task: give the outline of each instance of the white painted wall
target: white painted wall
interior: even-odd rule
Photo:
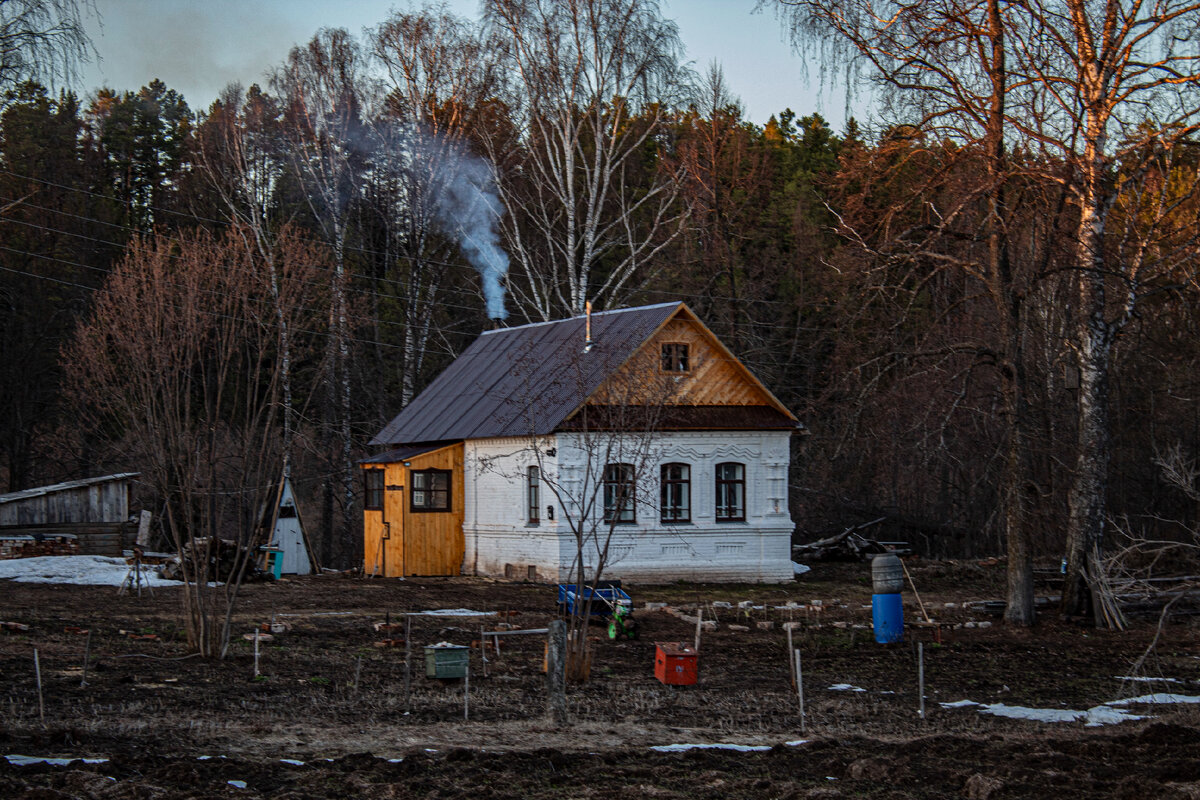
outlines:
[[[634,436],[623,442],[606,435],[561,434],[540,439],[536,451],[530,438],[468,440],[465,451],[464,573],[504,577],[506,564],[514,565],[522,577],[532,564],[540,580],[566,581],[575,553],[575,539],[569,519],[579,516],[578,501],[592,496],[595,517],[603,512],[598,480],[605,461],[637,464],[640,474],[635,523],[614,526],[609,544],[610,554],[604,577],[643,582],[679,580],[778,582],[792,579],[790,548],[793,525],[787,508],[788,432],[663,432],[648,445]],[[660,465],[678,461],[691,465],[691,523],[659,523]],[[715,464],[731,461],[746,465],[746,522],[715,521]],[[526,467],[539,464],[542,471],[542,520],[534,526],[527,522]],[[591,537],[588,550],[607,537],[609,526],[601,522],[583,525]],[[545,505],[555,505],[555,520],[547,520]],[[558,486],[561,498],[555,498],[551,486]],[[593,567],[594,555],[584,558]]]

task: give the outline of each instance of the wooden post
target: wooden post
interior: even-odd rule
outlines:
[[[698,656],[700,649],[702,625],[703,607],[698,604],[694,642],[694,650]]]
[[[788,660],[789,670],[789,678],[794,687],[796,683],[796,678],[795,667],[792,655],[794,651],[793,642],[793,634],[792,630],[789,626],[786,631]]]
[[[405,708],[406,713],[411,712],[411,615],[406,615],[405,634],[404,680]]]
[[[39,716],[42,727],[45,727],[43,690],[40,669],[39,652],[35,647],[34,655],[35,676],[38,690],[39,710]]]
[[[256,678],[260,676],[259,666],[260,650],[259,644],[260,638],[258,629],[256,629],[254,635],[254,677]]]
[[[549,624],[547,654],[546,684],[548,696],[548,711],[554,723],[558,725],[565,725],[567,721],[567,714],[565,692],[565,657],[567,626],[565,620],[554,620]]]
[[[362,656],[361,655],[357,658],[354,682],[355,694],[359,694],[362,660]]]
[[[468,649],[467,658],[467,662],[464,674],[464,721],[469,721],[469,690],[470,674],[469,651]]]
[[[486,647],[485,626],[481,625],[479,641],[483,676],[487,678],[487,664]]]
[[[919,716],[921,720],[926,720],[925,709],[924,669],[923,652],[923,642],[918,642],[918,670],[919,692]]]
[[[151,512],[145,510],[140,511],[136,544],[142,548],[149,548],[150,542],[150,528],[152,516]]]
[[[83,672],[80,687],[82,688],[87,686],[87,677],[90,654],[90,643],[92,635],[91,629],[89,628],[85,645],[85,653],[83,663]]]
[[[794,658],[796,681],[796,686],[800,710],[800,723],[801,735],[806,735],[806,718],[803,689],[802,674],[802,663],[800,649],[794,651]]]

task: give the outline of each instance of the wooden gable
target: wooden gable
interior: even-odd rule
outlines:
[[[720,341],[684,304],[676,313],[658,328],[633,354],[585,403],[594,406],[720,406],[767,407],[777,410],[792,420],[797,419]],[[677,356],[681,354],[678,345],[686,347],[686,369],[673,369],[664,363],[664,346]]]

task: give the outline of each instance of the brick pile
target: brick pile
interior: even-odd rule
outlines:
[[[44,536],[40,542],[31,536],[15,536],[0,538],[0,560],[48,556],[77,555],[79,551],[77,538],[66,534],[58,536]]]

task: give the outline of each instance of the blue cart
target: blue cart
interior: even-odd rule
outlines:
[[[564,615],[583,616],[588,599],[591,599],[589,619],[608,620],[608,633],[610,640],[623,637],[630,639],[638,638],[637,624],[632,615],[633,610],[631,597],[620,588],[619,582],[603,582],[592,587],[585,586],[581,592],[576,584],[558,584],[558,605],[559,613]]]

